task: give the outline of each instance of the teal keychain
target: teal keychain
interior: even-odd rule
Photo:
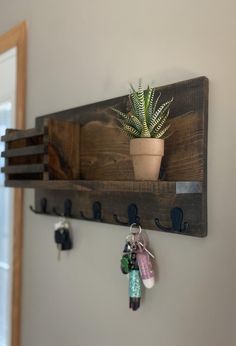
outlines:
[[[134,311],[136,311],[140,306],[141,297],[142,291],[142,286],[139,269],[137,262],[136,253],[132,251],[131,258],[131,269],[129,273],[129,308],[130,308]]]
[[[140,306],[142,286],[139,269],[137,260],[136,251],[137,251],[136,238],[135,234],[138,230],[132,231],[132,225],[130,229],[131,233],[126,239],[126,243],[123,251],[123,255],[121,259],[121,270],[123,274],[129,275],[129,307],[135,312]],[[139,231],[141,233],[141,227]]]
[[[132,224],[130,227],[130,234],[126,238],[126,242],[120,264],[121,269],[122,273],[129,276],[129,308],[135,311],[139,309],[142,295],[142,284],[147,288],[153,288],[155,281],[151,258],[155,259],[154,258],[153,254],[146,248],[147,238],[146,241],[142,234],[142,230],[140,225]]]

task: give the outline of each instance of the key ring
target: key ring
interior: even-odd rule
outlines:
[[[136,234],[140,235],[142,231],[142,229],[140,225],[135,223],[132,223],[130,226],[130,233],[134,235]],[[135,232],[132,231],[132,229],[135,225],[139,230]]]
[[[140,235],[142,231],[142,230],[141,226],[135,223],[134,223],[130,225],[130,233],[127,235],[126,240],[128,242],[131,244],[133,244],[137,243],[137,240],[139,240],[141,238]],[[135,226],[139,227],[135,230],[137,231],[132,230],[134,226]],[[136,239],[137,237],[138,239]]]
[[[146,242],[144,238],[142,237],[141,232],[142,234],[142,230],[141,226],[135,223],[132,223],[130,227],[130,233],[132,233],[127,236],[128,239],[131,235],[131,243],[133,244],[137,243],[137,245],[142,247],[152,258],[155,258],[153,254],[146,248]],[[134,226],[138,227],[139,230],[136,232],[132,232],[132,229]],[[135,239],[136,237],[134,236],[137,236],[137,239]]]

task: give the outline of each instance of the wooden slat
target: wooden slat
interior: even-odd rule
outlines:
[[[34,129],[22,130],[16,130],[12,131],[4,136],[1,137],[1,141],[8,142],[14,141],[16,140],[28,138],[43,135],[44,133],[44,129],[40,130],[36,128],[32,128]]]
[[[6,174],[15,174],[39,173],[44,172],[47,168],[47,166],[43,164],[30,164],[28,165],[22,165],[8,166],[1,168],[1,172],[5,173]]]
[[[35,145],[37,146],[32,146],[21,148],[13,149],[9,149],[1,153],[1,156],[5,158],[17,157],[22,156],[27,156],[31,155],[44,154],[46,151],[46,149],[44,145]]]

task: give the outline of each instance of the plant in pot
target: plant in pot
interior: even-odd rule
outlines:
[[[118,119],[121,131],[127,135],[130,139],[130,155],[132,156],[135,179],[138,180],[158,180],[161,162],[164,153],[164,139],[168,137],[168,131],[171,125],[167,123],[169,115],[170,109],[173,98],[159,106],[160,92],[157,97],[155,94],[155,89],[149,87],[145,90],[143,90],[141,81],[140,79],[138,90],[135,90],[132,84],[130,86],[131,88],[129,97],[130,109],[128,113],[125,113],[115,108],[111,109],[118,115]]]

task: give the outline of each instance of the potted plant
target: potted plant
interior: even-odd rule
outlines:
[[[115,108],[111,109],[118,115],[118,119],[121,131],[127,135],[130,139],[130,154],[133,160],[134,174],[136,180],[158,180],[161,162],[164,153],[164,139],[168,137],[168,131],[171,125],[167,123],[170,110],[170,106],[174,98],[158,106],[161,93],[156,98],[155,93],[155,89],[148,87],[144,92],[140,79],[138,90],[135,90],[132,84],[130,86],[131,88],[129,97],[130,109],[128,113],[125,113]]]

